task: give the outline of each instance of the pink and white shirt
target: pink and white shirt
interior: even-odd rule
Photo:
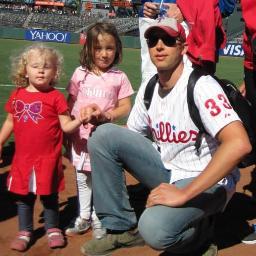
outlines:
[[[188,78],[193,69],[184,65],[184,71],[174,87],[165,97],[161,98],[158,93],[159,84],[156,85],[152,100],[151,105],[147,112],[143,100],[146,83],[142,85],[136,98],[135,103],[128,120],[128,128],[144,135],[148,134],[148,129],[152,132],[155,146],[160,149],[161,158],[165,167],[171,170],[171,178],[170,183],[183,179],[198,176],[208,164],[217,148],[218,143],[215,137],[218,132],[229,123],[240,119],[229,103],[220,85],[210,76],[204,76],[199,79],[194,90],[194,96],[195,102],[199,110],[202,121],[209,135],[205,135],[202,140],[201,148],[201,153],[198,157],[195,147],[195,141],[199,130],[193,122],[189,113],[187,101],[187,90]],[[230,175],[219,182],[229,190],[234,188],[236,183],[239,178],[239,173],[237,169]]]
[[[119,100],[130,96],[134,93],[130,82],[126,74],[116,68],[111,68],[106,72],[98,76],[80,66],[74,72],[67,88],[69,94],[76,97],[75,103],[71,112],[71,115],[77,117],[81,108],[89,104],[96,103],[104,112],[115,108]],[[89,157],[87,151],[87,140],[94,125],[89,124],[85,126],[81,126],[77,133],[72,134],[73,147],[72,154],[73,165],[79,170],[84,170],[91,171]]]

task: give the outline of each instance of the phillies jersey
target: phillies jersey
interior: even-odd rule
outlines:
[[[167,95],[161,98],[158,92],[159,88],[159,84],[157,82],[150,107],[147,112],[143,99],[146,83],[142,85],[136,98],[135,103],[128,120],[128,128],[147,136],[149,132],[153,136],[154,146],[158,149],[165,168],[171,170],[171,177],[170,184],[178,180],[197,176],[203,171],[210,161],[218,146],[218,141],[214,138],[222,128],[234,121],[240,120],[238,116],[229,103],[227,98],[219,84],[210,76],[204,76],[200,78],[195,86],[194,95],[195,103],[200,113],[201,118],[205,128],[208,133],[203,136],[200,155],[198,155],[195,146],[196,137],[199,131],[190,116],[188,108],[187,97],[187,90],[188,78],[193,69],[184,65],[183,73],[175,85]],[[230,175],[219,182],[228,188],[233,189],[236,182],[239,178],[236,170],[237,175]]]

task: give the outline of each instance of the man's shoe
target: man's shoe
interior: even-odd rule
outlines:
[[[107,234],[103,237],[100,239],[93,239],[82,246],[81,249],[82,254],[88,256],[106,256],[110,255],[110,253],[117,249],[144,245],[145,243],[143,239],[140,235],[137,229],[129,231],[119,234]]]
[[[256,232],[254,232],[245,237],[242,241],[242,243],[249,244],[256,244]]]

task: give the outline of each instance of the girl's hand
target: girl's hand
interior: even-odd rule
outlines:
[[[158,15],[159,11],[159,5],[158,3],[146,2],[144,4],[143,12],[144,16],[148,18],[152,18],[152,19],[156,17]]]
[[[97,122],[98,116],[100,116],[102,111],[101,111],[100,107],[96,104],[89,104],[91,105],[87,105],[87,106],[80,109],[80,120],[83,124],[92,123]]]
[[[149,195],[147,200],[146,207],[150,207],[156,205],[161,205],[173,207],[178,207],[183,205],[187,201],[184,193],[182,189],[176,187],[175,185],[167,183],[163,183],[151,191]]]

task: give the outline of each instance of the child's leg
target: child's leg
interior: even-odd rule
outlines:
[[[27,250],[28,247],[31,240],[31,238],[33,230],[33,218],[34,206],[36,197],[34,194],[30,193],[29,194],[25,196],[21,195],[18,196],[17,199],[18,221],[19,219],[19,232],[16,238],[12,241],[11,245],[11,249],[19,251],[23,251]]]
[[[45,229],[47,230],[51,228],[58,228],[59,226],[59,212],[58,197],[58,193],[53,193],[55,194],[48,195],[44,195],[40,196],[40,199],[43,205],[44,209],[44,213]]]
[[[40,198],[44,208],[44,214],[45,228],[47,232],[48,242],[49,247],[52,248],[57,248],[65,246],[65,241],[61,231],[58,227],[59,227],[59,212],[58,197],[58,193],[54,193],[54,194],[44,196],[44,195],[40,196]]]
[[[92,223],[93,237],[97,239],[101,239],[106,233],[106,229],[102,227],[102,224],[98,217],[97,217],[94,206],[93,206],[91,218],[92,219]]]
[[[91,184],[91,176],[90,172],[78,171],[77,169],[76,173],[77,187],[78,212],[78,217],[74,220],[72,221],[68,227],[65,232],[66,235],[71,236],[78,234],[82,234],[86,232],[90,227],[91,226],[90,222],[91,216],[91,199],[92,195]]]
[[[89,172],[80,171],[76,171],[77,185],[78,204],[78,208],[79,216],[83,219],[87,219],[88,221],[91,217],[91,206],[92,190],[91,177],[91,173]]]
[[[19,231],[27,231],[32,232],[33,230],[33,220],[34,206],[36,198],[36,195],[29,193],[29,194],[25,196],[19,195],[21,196],[18,196],[17,206],[19,223]]]

